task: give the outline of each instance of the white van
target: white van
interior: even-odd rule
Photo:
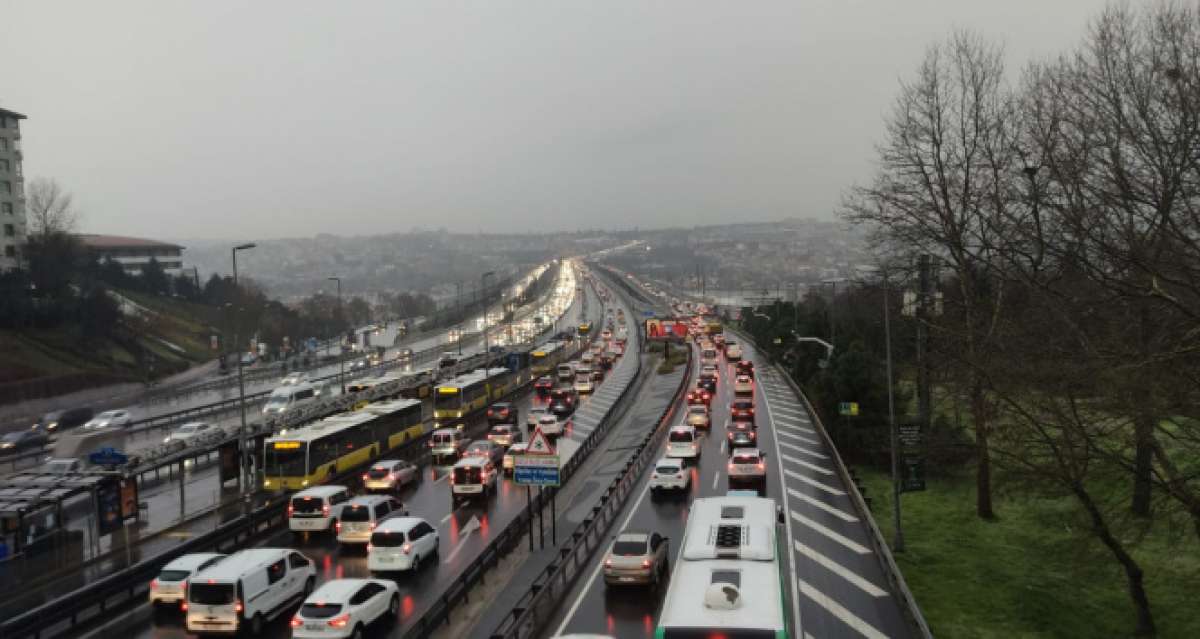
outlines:
[[[388,520],[376,528],[372,535],[368,548],[368,568],[372,573],[409,570],[417,572],[425,558],[436,558],[439,553],[439,534],[426,520],[415,517],[397,517]]]
[[[148,595],[150,605],[165,604],[178,604],[184,601],[188,583],[192,575],[209,567],[224,559],[226,555],[218,553],[195,553],[182,556],[166,564],[151,582]]]
[[[285,548],[260,548],[239,551],[220,562],[193,575],[187,590],[186,611],[186,627],[189,632],[234,634],[242,629],[244,623],[252,634],[259,635],[267,622],[284,612],[292,604],[303,600],[315,587],[316,571],[312,561],[299,552]]]
[[[704,366],[711,365],[716,366],[718,363],[718,353],[715,346],[710,343],[703,346],[701,353],[701,365]]]
[[[329,395],[325,384],[311,383],[303,383],[299,384],[283,386],[274,390],[268,398],[262,409],[262,414],[266,416],[277,416],[320,401]]]
[[[372,532],[380,523],[389,517],[409,514],[402,503],[393,497],[381,495],[358,496],[347,502],[341,512],[341,517],[335,525],[338,544],[368,544]]]
[[[289,529],[294,532],[329,531],[335,530],[335,522],[340,520],[343,507],[351,498],[350,490],[346,486],[326,485],[306,489],[293,495],[288,506]]]
[[[557,378],[560,383],[567,384],[574,382],[575,373],[575,369],[573,365],[569,363],[563,363],[558,365],[556,370]]]
[[[698,458],[700,454],[700,443],[693,427],[686,425],[678,425],[669,430],[666,456],[674,458]]]
[[[465,449],[468,443],[462,432],[455,428],[443,428],[435,431],[431,434],[429,440],[430,452],[435,461],[448,457],[458,458]]]
[[[490,458],[473,456],[460,459],[453,468],[450,479],[452,491],[452,505],[457,505],[458,500],[476,497],[486,498],[497,490],[498,470]]]

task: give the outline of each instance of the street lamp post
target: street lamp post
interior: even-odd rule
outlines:
[[[898,432],[895,418],[890,321],[888,274],[885,269],[883,273],[883,302],[886,356],[886,370],[888,393],[888,406],[891,447],[891,464],[893,491],[893,510],[894,529],[893,551],[898,552],[904,551],[904,543],[901,522],[900,485],[898,463]]]
[[[345,357],[344,348],[340,348],[339,355],[339,381],[342,395],[346,393],[344,375],[344,369]],[[341,284],[341,277],[331,276],[327,280],[336,282],[338,306],[338,314],[341,318],[344,312],[342,307]],[[342,343],[344,336],[341,336],[341,327],[334,327],[339,336],[339,343]]]
[[[491,356],[488,339],[488,305],[486,299],[486,281],[489,276],[495,276],[494,271],[489,271],[481,274],[481,285],[480,283],[481,292],[483,319],[483,327],[485,363],[485,370],[490,366]]]
[[[236,362],[238,377],[240,424],[239,439],[239,449],[242,455],[241,464],[241,493],[244,499],[249,495],[249,487],[251,479],[249,467],[250,458],[247,441],[247,430],[244,385],[244,379],[240,341],[237,318],[238,307],[234,307],[231,314],[234,325],[234,339]],[[256,243],[247,243],[231,248],[234,290],[234,294],[240,296],[238,285],[237,252],[241,250],[248,250],[256,247]]]

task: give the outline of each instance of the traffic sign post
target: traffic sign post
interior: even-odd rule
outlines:
[[[898,435],[902,457],[902,469],[901,488],[902,492],[924,491],[926,487],[925,476],[925,455],[923,443],[923,435],[920,422],[899,424]]]
[[[530,512],[530,542],[532,550],[532,524],[531,495],[528,487],[538,486],[540,496],[544,486],[556,487],[560,485],[560,459],[548,439],[539,428],[535,428],[525,454],[516,456],[514,460],[514,484],[527,486],[527,506]],[[556,545],[556,510],[554,500],[554,492],[551,492],[552,543]],[[544,521],[540,507],[538,516],[541,548],[544,548]]]
[[[856,402],[839,402],[839,415],[844,416],[859,416],[859,404]]]

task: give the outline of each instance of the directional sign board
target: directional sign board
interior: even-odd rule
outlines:
[[[926,489],[925,474],[925,462],[924,439],[920,423],[903,423],[898,426],[898,438],[900,442],[901,454],[901,488],[902,492],[922,491]]]
[[[536,486],[560,486],[560,476],[559,455],[552,455],[540,454],[538,455],[519,455],[515,457],[514,470],[514,481],[517,485]]]
[[[859,404],[856,402],[839,402],[839,414],[843,416],[859,416]]]

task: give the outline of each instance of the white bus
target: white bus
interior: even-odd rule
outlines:
[[[688,519],[683,541],[656,630],[656,639],[699,639],[719,636],[731,639],[781,639],[790,637],[790,624],[786,608],[776,505],[773,499],[745,496],[695,498]]]

